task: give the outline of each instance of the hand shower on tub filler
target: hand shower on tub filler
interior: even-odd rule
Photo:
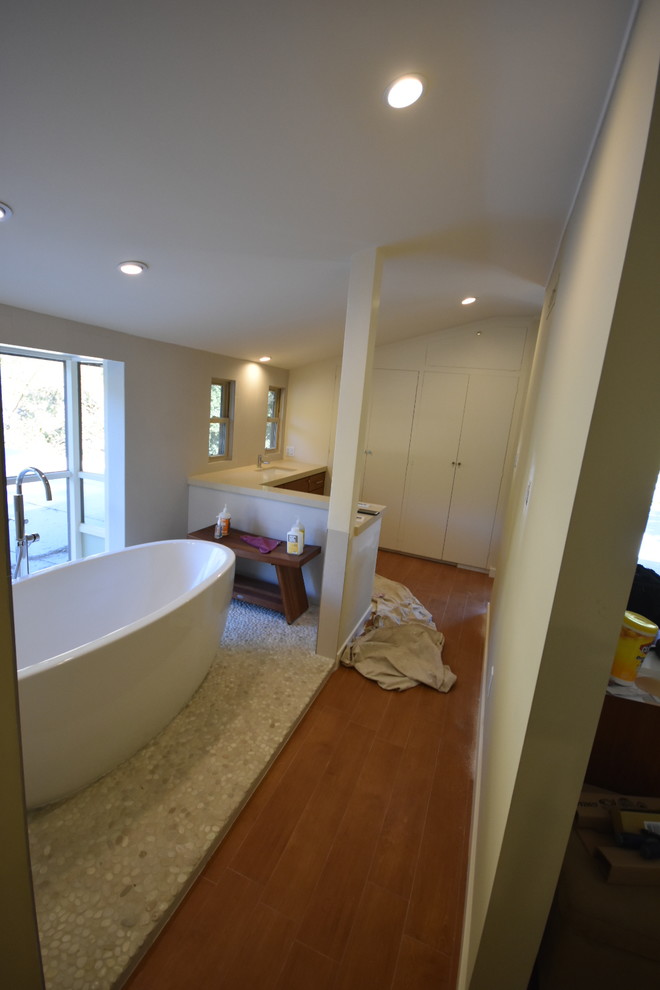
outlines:
[[[229,534],[231,517],[226,504],[217,518],[214,531],[214,538],[219,539],[225,537]]]
[[[287,545],[286,549],[288,554],[298,555],[303,554],[305,538],[305,529],[297,519],[294,525],[287,534]]]

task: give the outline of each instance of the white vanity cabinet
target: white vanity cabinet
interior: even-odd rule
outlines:
[[[482,569],[493,567],[493,534],[512,433],[526,337],[525,327],[489,327],[485,330],[458,329],[443,340],[434,336],[424,349],[418,348],[418,368],[376,368],[373,377],[362,499],[389,505],[381,530],[381,547]],[[392,350],[379,360],[395,365],[398,356]]]

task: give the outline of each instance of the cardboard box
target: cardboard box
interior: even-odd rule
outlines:
[[[616,841],[613,832],[607,833],[593,829],[576,828],[576,833],[590,855],[595,855],[597,850],[603,846],[616,846]]]
[[[635,850],[624,849],[617,846],[600,846],[595,850],[594,855],[602,870],[608,883],[651,886],[660,885],[660,860],[646,860]]]
[[[660,797],[643,797],[622,795],[615,792],[584,789],[581,794],[576,811],[575,823],[578,828],[587,828],[605,832],[612,831],[612,809],[637,811],[636,810],[656,812],[660,813]]]
[[[660,812],[637,810],[626,810],[616,807],[611,809],[611,813],[612,825],[615,833],[629,833],[636,834],[644,830],[647,822],[651,822],[660,824]]]

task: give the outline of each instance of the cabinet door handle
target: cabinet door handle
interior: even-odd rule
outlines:
[[[452,466],[461,466],[461,464],[462,462],[453,461],[451,462]]]

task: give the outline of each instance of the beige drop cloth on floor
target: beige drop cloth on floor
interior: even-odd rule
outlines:
[[[444,635],[437,630],[430,614],[405,586],[375,574],[372,596],[372,610],[364,632],[347,647],[341,662],[356,669],[364,676],[377,682],[381,688],[389,690],[406,690],[421,683],[441,692],[449,691],[457,678],[442,661]]]

